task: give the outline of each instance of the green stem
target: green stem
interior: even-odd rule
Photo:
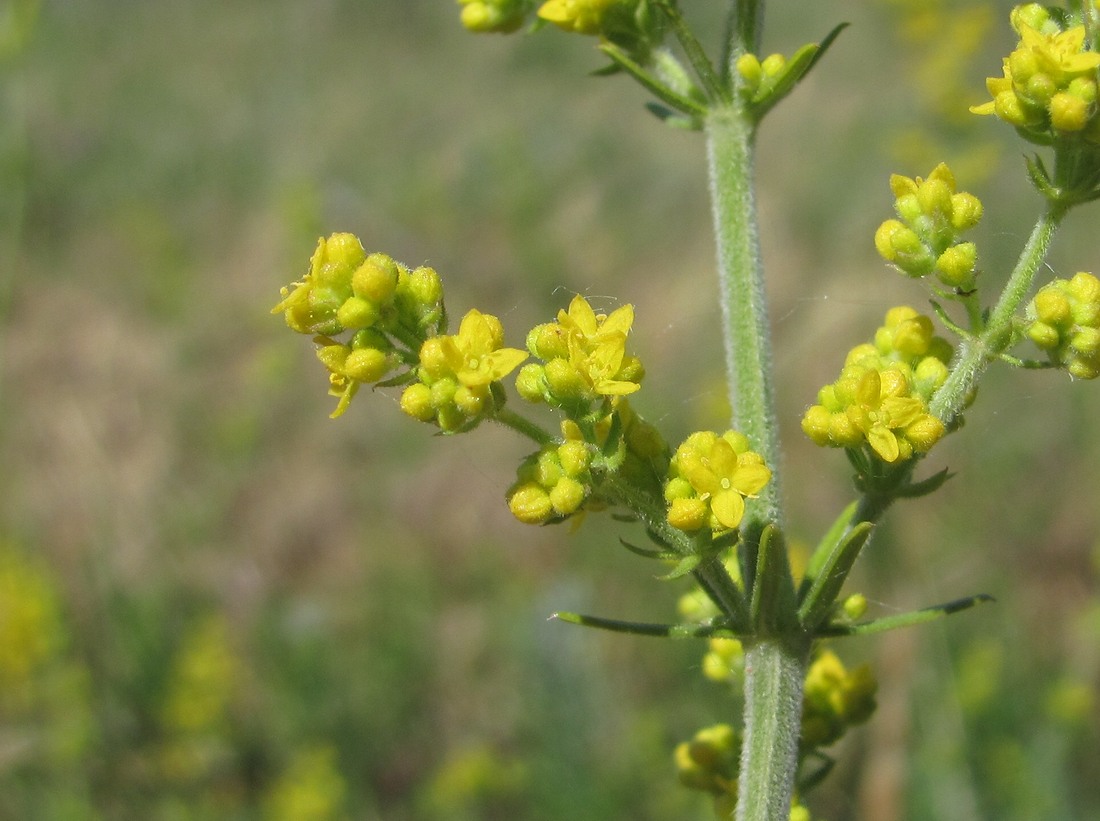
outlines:
[[[738,821],[785,821],[789,818],[800,730],[803,687],[811,643],[809,637],[800,637],[793,641],[770,638],[747,644],[745,650],[745,728],[740,765]]]
[[[714,227],[716,236],[720,293],[727,372],[733,427],[745,434],[773,471],[773,478],[750,507],[742,532],[758,535],[767,522],[781,524],[778,427],[775,409],[769,332],[753,190],[753,126],[746,114],[722,105],[711,110],[705,124]]]
[[[530,439],[540,446],[550,445],[558,441],[556,437],[534,422],[504,406],[498,410],[492,418],[497,422]]]
[[[1031,292],[1035,276],[1048,251],[1055,232],[1067,210],[1066,206],[1052,204],[1037,222],[1001,295],[980,335],[962,340],[947,381],[934,396],[930,405],[930,412],[950,428],[965,407],[978,381],[988,365],[1013,343],[1012,324],[1021,305]]]

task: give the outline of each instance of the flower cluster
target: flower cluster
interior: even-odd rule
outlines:
[[[542,524],[553,521],[559,521],[577,512],[590,494],[592,487],[592,479],[590,471],[591,455],[585,443],[577,438],[567,438],[560,444],[547,445],[524,460],[518,471],[517,481],[508,492],[508,505],[514,516],[522,522],[529,524]]]
[[[978,198],[968,193],[957,191],[954,177],[947,165],[940,163],[926,179],[892,175],[890,185],[895,198],[895,211],[900,219],[889,219],[881,224],[874,236],[875,246],[881,256],[910,277],[918,278],[933,274],[946,286],[964,293],[973,290],[976,272],[977,250],[973,242],[960,242],[960,235],[977,224],[982,216],[982,204]]]
[[[330,373],[330,393],[341,398],[332,416],[341,416],[362,384],[377,384],[402,365],[407,369],[382,384],[408,384],[401,398],[401,407],[411,417],[438,425],[445,434],[468,430],[503,404],[503,393],[498,381],[520,365],[527,355],[523,350],[503,348],[503,330],[498,318],[472,310],[463,318],[457,335],[445,335],[446,320],[441,279],[433,269],[424,266],[412,270],[381,253],[367,254],[354,234],[338,233],[319,241],[303,280],[281,290],[283,298],[272,313],[283,313],[287,326],[300,333],[314,335],[318,358]]]
[[[1097,117],[1097,69],[1100,65],[1100,53],[1089,49],[1084,24],[1068,25],[1068,19],[1037,3],[1030,3],[1014,8],[1011,17],[1012,26],[1021,37],[1017,47],[1003,62],[1003,77],[987,79],[987,88],[993,100],[971,109],[974,114],[993,114],[1014,126],[1025,139],[1040,144],[1049,144],[1057,140],[1080,135],[1090,142],[1100,142],[1100,121]]]
[[[330,373],[330,393],[341,398],[333,416],[343,414],[360,385],[380,382],[400,364],[414,359],[413,351],[425,339],[441,332],[445,324],[442,284],[434,269],[423,267],[411,270],[382,253],[367,254],[353,234],[337,233],[319,240],[304,279],[280,290],[283,298],[271,313],[282,313],[288,326],[298,333],[314,335],[318,357]]]
[[[740,524],[745,511],[745,499],[759,492],[771,478],[771,472],[759,454],[749,450],[749,441],[743,434],[730,430],[720,436],[716,432],[704,431],[693,433],[677,448],[670,465],[668,482],[665,488],[665,498],[668,505],[668,521],[674,527],[689,532],[708,527],[715,532],[736,529]]]
[[[848,727],[860,724],[870,718],[876,706],[875,697],[877,683],[869,666],[862,665],[849,672],[833,652],[826,650],[821,652],[811,664],[805,680],[802,721],[801,743],[803,747],[809,749],[827,746],[840,739]]]
[[[818,445],[858,449],[866,445],[877,458],[888,463],[902,462],[927,451],[946,433],[943,423],[927,411],[932,394],[946,381],[952,348],[945,340],[934,335],[931,319],[901,305],[887,312],[884,325],[875,333],[874,342],[857,346],[849,352],[838,380],[818,391],[818,403],[807,410],[802,421],[802,430]]]
[[[1031,340],[1048,354],[1050,361],[1063,368],[1074,378],[1093,379],[1100,375],[1100,279],[1089,273],[1079,272],[1070,280],[1056,279],[1039,290],[1027,308],[1028,324],[1026,333]]]
[[[433,337],[426,340],[420,348],[419,365],[414,372],[418,381],[406,388],[401,397],[401,407],[404,412],[418,420],[437,424],[445,434],[467,431],[505,404],[501,380],[528,357],[522,350],[503,347],[503,328],[498,318],[472,309],[462,318],[458,334]]]
[[[618,398],[639,390],[644,370],[639,360],[626,352],[626,341],[634,319],[633,307],[625,304],[608,315],[596,313],[585,299],[577,295],[566,310],[560,310],[556,322],[536,326],[527,336],[527,349],[542,363],[530,363],[520,370],[516,384],[517,390],[524,399],[533,403],[543,402],[566,411],[568,416],[578,418],[605,415]]]

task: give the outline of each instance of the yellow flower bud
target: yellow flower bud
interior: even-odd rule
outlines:
[[[1070,291],[1077,300],[1084,303],[1100,304],[1100,279],[1089,273],[1079,271],[1069,282],[1068,286]],[[1083,322],[1087,320],[1078,319]]]
[[[669,524],[675,528],[689,532],[698,530],[709,524],[709,509],[705,501],[698,498],[677,498],[672,500],[667,516]]]
[[[1068,132],[1078,132],[1084,129],[1089,121],[1091,112],[1089,103],[1079,97],[1066,93],[1057,93],[1050,98],[1049,109],[1052,125],[1057,131]]]
[[[846,598],[842,604],[842,609],[846,617],[853,620],[860,618],[866,613],[868,605],[866,597],[862,594],[852,594]]]
[[[946,431],[942,422],[937,418],[929,414],[925,414],[904,428],[905,439],[912,445],[912,449],[919,453],[926,453],[942,438]]]
[[[1089,327],[1082,327],[1071,337],[1070,346],[1073,351],[1079,355],[1087,357],[1100,353],[1100,329]]]
[[[399,268],[396,262],[386,254],[375,253],[368,256],[362,265],[355,270],[352,279],[352,291],[358,296],[378,304],[385,303],[393,297],[399,280]]]
[[[364,348],[351,351],[344,363],[344,373],[347,377],[363,383],[373,383],[381,380],[391,368],[391,362],[387,354],[380,350],[372,348]]]
[[[977,258],[977,249],[974,243],[966,242],[949,247],[941,254],[936,263],[935,269],[939,279],[946,285],[966,290],[973,287],[974,275]]]
[[[946,215],[951,214],[951,199],[955,189],[941,178],[929,178],[918,186],[917,197],[922,213],[929,216]]]
[[[785,56],[779,53],[773,53],[767,57],[762,61],[761,66],[764,76],[770,78],[774,78],[783,72],[787,62]]]
[[[474,386],[469,386],[458,384],[454,391],[453,402],[456,408],[466,417],[471,419],[479,416],[491,406],[491,397],[488,387],[484,385]]]
[[[807,409],[801,422],[801,427],[804,433],[817,445],[824,446],[830,442],[831,413],[820,405],[814,405]]]
[[[545,400],[544,387],[543,366],[535,363],[529,363],[521,368],[517,375],[515,386],[520,397],[529,402],[536,404]]]
[[[345,330],[356,330],[371,327],[379,320],[380,314],[377,305],[366,299],[359,297],[353,297],[346,300],[337,311],[336,319]]]
[[[582,441],[571,440],[560,445],[557,450],[557,455],[562,469],[567,476],[576,477],[580,475],[588,469],[590,461],[590,455],[586,446]]]
[[[753,54],[749,53],[745,53],[736,61],[736,68],[739,75],[744,79],[746,88],[750,93],[756,91],[760,84],[763,74],[763,70],[759,59]]]
[[[1028,337],[1040,348],[1044,350],[1054,350],[1059,346],[1060,340],[1060,335],[1057,329],[1046,323],[1037,321],[1033,323],[1028,327],[1027,332]]]
[[[969,229],[979,224],[983,211],[983,205],[978,197],[966,192],[961,192],[953,195],[951,199],[951,225],[955,230],[961,232]]]
[[[1034,306],[1036,314],[1041,321],[1048,324],[1057,326],[1064,325],[1072,321],[1072,316],[1070,302],[1064,293],[1057,287],[1047,286],[1040,290],[1034,298]]]
[[[545,489],[532,481],[519,486],[512,491],[508,498],[508,505],[511,512],[519,521],[529,524],[542,524],[549,520],[553,512],[553,508],[550,497]]]
[[[435,420],[436,412],[431,400],[431,389],[422,383],[416,383],[409,386],[403,391],[400,401],[400,409],[413,418],[423,422],[431,422]]]
[[[1074,359],[1067,367],[1067,371],[1073,378],[1089,380],[1097,378],[1100,374],[1100,359]]]
[[[563,477],[554,485],[549,494],[549,498],[554,511],[560,515],[568,515],[577,511],[583,503],[586,495],[586,489],[584,485],[573,478]]]
[[[588,393],[587,384],[581,374],[567,361],[563,359],[553,359],[547,363],[544,369],[544,378],[550,393],[558,400],[566,401],[583,397]]]

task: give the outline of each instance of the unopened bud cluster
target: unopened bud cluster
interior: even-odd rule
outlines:
[[[561,444],[548,445],[526,459],[518,469],[516,482],[508,493],[508,505],[514,516],[522,522],[529,524],[542,524],[563,519],[577,512],[590,494],[592,487],[592,479],[590,471],[591,455],[583,440],[566,438]]]
[[[1049,355],[1050,361],[1063,368],[1074,378],[1093,379],[1100,375],[1100,279],[1089,273],[1079,272],[1070,280],[1056,279],[1039,290],[1027,308],[1028,323],[1026,332],[1029,338]]]
[[[333,416],[342,414],[360,385],[381,382],[394,368],[415,358],[415,349],[425,340],[442,332],[446,322],[441,281],[433,268],[421,267],[412,270],[382,253],[367,254],[355,235],[339,232],[319,241],[303,280],[281,290],[283,299],[271,312],[282,313],[288,326],[298,333],[314,335],[319,359],[330,372],[330,392],[341,399]]]
[[[842,737],[848,728],[866,722],[875,711],[877,683],[869,666],[862,665],[850,671],[846,669],[838,657],[826,649],[811,663],[805,681],[801,736],[800,743],[807,748],[823,747],[833,744]]]
[[[987,88],[993,100],[970,110],[978,114],[993,114],[1014,126],[1025,139],[1041,145],[1079,136],[1092,143],[1100,142],[1100,121],[1097,117],[1097,69],[1100,65],[1100,53],[1090,50],[1085,26],[1065,14],[1055,15],[1047,8],[1037,3],[1030,3],[1014,8],[1010,20],[1020,39],[1016,48],[1003,62],[1003,77],[987,79]]]
[[[808,437],[818,445],[857,449],[867,447],[879,459],[888,463],[902,462],[927,451],[946,433],[943,423],[928,412],[928,403],[947,378],[952,349],[949,343],[934,334],[931,320],[905,305],[887,311],[884,325],[877,330],[873,342],[856,346],[848,354],[838,380],[818,391],[818,403],[806,410],[801,427]]]
[[[689,532],[707,528],[716,532],[737,529],[745,513],[745,499],[758,493],[771,478],[771,472],[759,454],[750,450],[748,438],[732,429],[721,435],[710,431],[693,432],[676,450],[671,462],[665,497],[668,507],[667,521],[674,527]]]
[[[977,249],[973,243],[960,241],[960,236],[979,222],[982,214],[982,205],[979,199],[969,193],[957,191],[955,179],[947,165],[940,163],[926,179],[891,175],[890,186],[895,198],[895,211],[900,219],[890,219],[882,223],[874,235],[875,246],[882,257],[908,276],[918,278],[934,274],[941,283],[960,292],[968,292],[974,288],[977,262]]]

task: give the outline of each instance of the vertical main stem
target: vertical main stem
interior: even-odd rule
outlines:
[[[728,386],[734,427],[745,434],[773,471],[773,478],[755,501],[746,517],[746,530],[758,532],[767,522],[781,522],[778,427],[775,410],[770,341],[753,187],[753,124],[731,107],[715,107],[708,116],[705,127],[711,200],[717,247],[720,293]]]
[[[738,790],[737,821],[785,821],[789,818],[797,757],[797,747],[800,733],[804,682],[810,647],[810,638],[804,637],[797,641],[787,642],[780,638],[767,638],[748,645],[745,651],[745,722]]]
[[[734,107],[712,107],[705,126],[710,186],[718,256],[720,296],[729,391],[734,426],[747,436],[773,470],[773,478],[750,507],[742,528],[744,549],[752,551],[765,524],[782,522],[779,474],[780,454],[768,321],[753,188],[753,124]],[[746,638],[744,737],[739,775],[738,821],[787,821],[796,767],[804,679],[811,644],[808,636],[798,635]],[[754,567],[755,556],[743,557],[743,566]]]

